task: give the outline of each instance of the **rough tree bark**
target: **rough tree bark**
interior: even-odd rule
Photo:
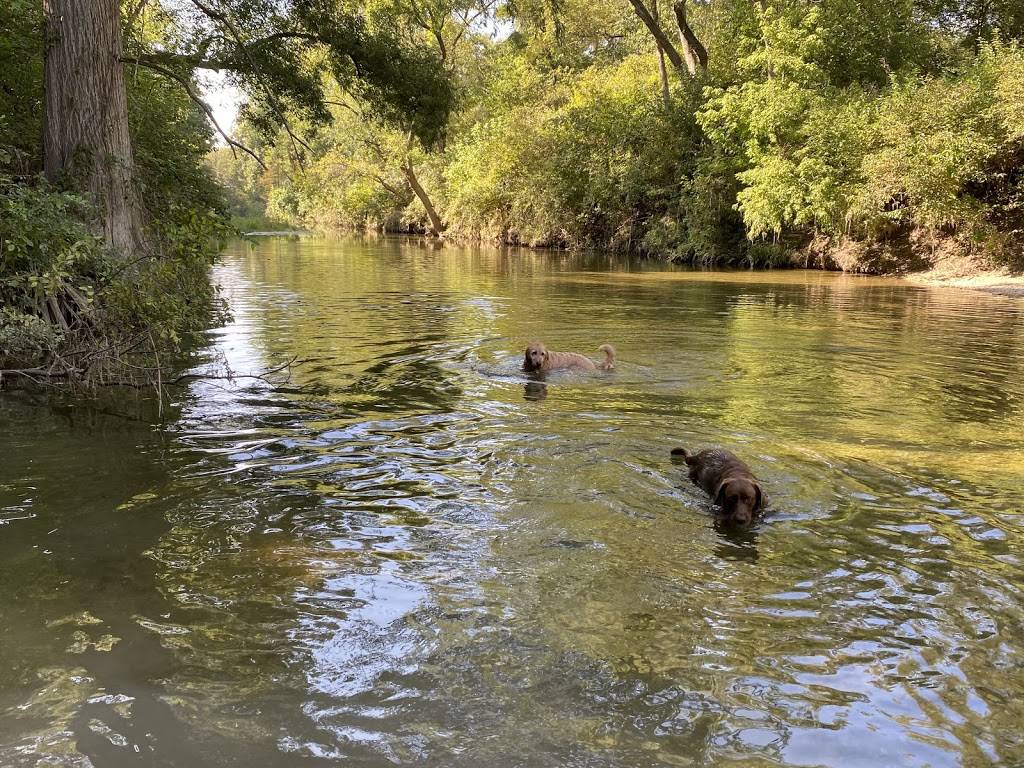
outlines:
[[[431,227],[431,234],[435,237],[440,237],[444,230],[444,225],[433,204],[429,196],[418,181],[411,159],[407,159],[405,163],[400,167],[407,181],[426,211]]]
[[[133,156],[128,127],[127,99],[121,54],[122,42],[118,0],[42,0],[46,24],[44,151],[44,173],[52,182],[67,174],[78,180],[102,210],[106,241],[125,256],[143,246],[140,208],[132,183]]]
[[[707,70],[708,62],[708,53],[691,29],[686,18],[686,0],[677,0],[672,4],[679,32],[680,40],[688,69],[691,75],[696,75],[699,69],[702,73]]]

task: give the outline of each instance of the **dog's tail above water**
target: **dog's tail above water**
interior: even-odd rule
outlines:
[[[610,370],[614,369],[616,358],[616,352],[613,346],[609,344],[602,344],[597,350],[605,354],[605,360],[598,366],[604,370]]]
[[[671,449],[670,454],[675,459],[683,459],[687,465],[691,467],[700,462],[693,453],[691,453],[682,447],[678,447]]]

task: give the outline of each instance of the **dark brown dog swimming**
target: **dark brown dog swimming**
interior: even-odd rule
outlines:
[[[755,517],[763,512],[768,501],[757,479],[746,464],[732,453],[723,449],[706,449],[692,454],[682,447],[671,450],[673,456],[684,458],[689,468],[689,478],[712,497],[721,509],[723,518],[727,521],[742,525],[749,525]]]
[[[527,372],[544,372],[560,369],[595,371],[599,369],[607,371],[613,370],[615,361],[615,350],[610,344],[602,344],[598,349],[605,354],[605,359],[599,363],[595,363],[588,358],[580,354],[568,352],[556,352],[548,350],[541,342],[534,342],[527,346],[524,357],[523,370]]]

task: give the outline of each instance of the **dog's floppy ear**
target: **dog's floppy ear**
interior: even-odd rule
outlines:
[[[726,487],[733,481],[730,479],[726,479],[719,483],[714,494],[714,503],[721,507],[724,506],[724,498]]]
[[[759,482],[753,482],[756,495],[756,501],[754,511],[757,512],[763,512],[767,504],[767,496],[763,492]]]

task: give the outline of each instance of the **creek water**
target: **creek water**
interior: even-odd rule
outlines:
[[[195,370],[261,371],[297,356],[288,379],[196,380],[173,393],[159,424],[134,394],[46,406],[13,394],[0,399],[0,766],[659,766],[964,766],[1024,764],[1024,301],[971,292],[911,287],[896,281],[810,272],[696,272],[599,256],[431,247],[416,239],[270,239],[234,246],[214,272],[235,317],[211,333]],[[747,460],[771,494],[771,513],[748,531],[717,527],[712,504],[668,457],[675,446],[726,446]],[[524,345],[534,339],[596,357],[603,341],[619,349],[615,372],[528,379],[518,370]]]

